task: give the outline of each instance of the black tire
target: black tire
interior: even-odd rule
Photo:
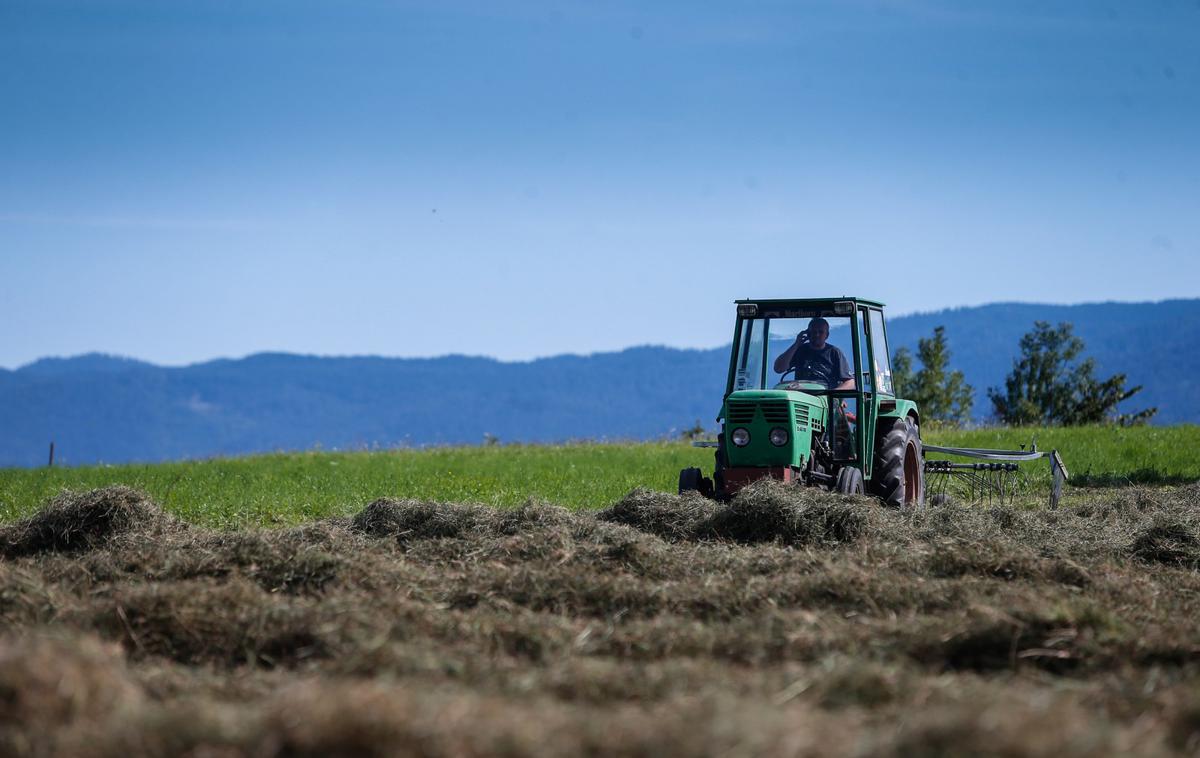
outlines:
[[[864,494],[864,482],[862,474],[860,470],[852,466],[845,466],[839,471],[835,488],[836,492],[843,494],[861,495]]]
[[[720,469],[714,472],[713,483],[713,493],[712,498],[720,502],[726,502],[730,499],[726,491],[723,473]]]
[[[724,432],[720,432],[717,439],[718,445],[714,454],[715,462],[714,473],[710,483],[711,488],[705,496],[722,501],[727,499],[725,489],[723,471],[727,468],[725,456],[725,437]]]
[[[704,478],[701,469],[694,467],[681,469],[679,477],[678,493],[683,494],[689,491],[693,491],[702,492]]]
[[[923,449],[918,427],[911,417],[892,420],[891,425],[881,424],[877,431],[875,468],[872,480],[872,492],[884,500],[887,505],[899,508],[904,507],[923,508],[925,503],[924,470]]]

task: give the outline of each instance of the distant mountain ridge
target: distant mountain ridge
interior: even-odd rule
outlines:
[[[728,346],[704,350],[646,346],[586,356],[567,355],[516,363],[458,355],[435,358],[323,357],[269,353],[173,368],[99,354],[40,360],[16,370],[0,370],[0,466],[44,465],[48,442],[55,441],[60,461],[70,464],[163,460],[291,449],[478,443],[490,434],[505,442],[544,442],[577,439],[645,439],[672,435],[697,421],[713,426],[726,376]],[[889,320],[890,348],[913,347],[937,325],[945,325],[954,367],[962,370],[977,390],[976,409],[979,418],[991,413],[985,388],[1001,385],[1018,351],[1018,341],[1036,320],[1072,322],[1104,376],[1121,371],[1146,389],[1129,402],[1131,408],[1158,405],[1157,423],[1200,422],[1200,298],[1139,304],[1109,303],[1068,306],[1004,303],[910,315]]]

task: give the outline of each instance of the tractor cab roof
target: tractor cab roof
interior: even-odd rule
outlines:
[[[885,305],[878,301],[848,296],[837,298],[767,299],[744,299],[735,301],[739,318],[765,318],[832,316],[851,316],[859,306],[881,308]]]
[[[883,308],[885,304],[879,301],[872,300],[850,296],[842,296],[840,297],[785,299],[739,299],[734,302],[739,305],[746,304],[754,304],[762,306],[779,307],[795,307],[799,308],[810,307],[830,307],[837,302],[852,302],[856,304]]]

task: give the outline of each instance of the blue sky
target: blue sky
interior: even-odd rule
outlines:
[[[516,359],[653,344],[712,346],[728,340],[734,297],[860,294],[888,301],[894,314],[1003,300],[1072,302],[1200,297],[1200,0],[942,2],[938,0],[701,3],[697,2],[226,1],[0,0],[0,367],[97,350],[174,365],[259,351],[420,356],[458,352]]]

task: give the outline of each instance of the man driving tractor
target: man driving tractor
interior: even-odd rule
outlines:
[[[796,342],[776,359],[773,366],[775,373],[782,374],[795,370],[795,380],[821,382],[830,390],[851,390],[855,388],[854,378],[846,358],[839,348],[827,343],[830,327],[826,319],[818,317],[811,319],[806,330],[797,335]]]

